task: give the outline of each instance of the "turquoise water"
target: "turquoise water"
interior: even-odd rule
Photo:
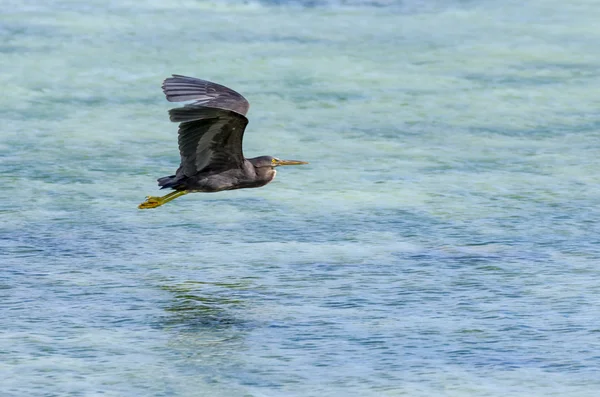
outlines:
[[[528,2],[452,1],[301,2],[101,1],[4,1],[0,21],[0,180],[2,187],[0,238],[0,386],[2,396],[595,396],[600,388],[600,115],[600,9],[596,1],[535,0]],[[178,165],[176,125],[169,122],[160,83],[173,72],[218,81],[243,93],[251,103],[244,150],[247,156],[267,155],[310,161],[309,166],[281,168],[275,181],[264,188],[185,196],[155,210],[137,210],[146,195],[159,193],[154,179],[171,174]]]

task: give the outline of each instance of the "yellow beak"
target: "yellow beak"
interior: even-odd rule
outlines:
[[[293,160],[279,160],[277,163],[278,166],[295,165],[300,165],[309,164],[308,162]]]

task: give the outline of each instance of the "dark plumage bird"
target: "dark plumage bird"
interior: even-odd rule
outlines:
[[[283,160],[270,156],[263,156],[247,159],[243,156],[242,145],[243,135],[249,120],[245,116],[249,108],[249,103],[242,95],[224,86],[204,80],[178,75],[165,79],[162,88],[168,101],[175,102],[192,100],[196,102],[169,111],[171,121],[180,123],[178,140],[181,159],[181,163],[175,174],[157,180],[162,189],[169,188],[176,191],[161,197],[149,196],[146,201],[139,205],[140,209],[154,208],[188,193],[197,192],[214,192],[244,188],[254,188],[264,186],[274,179],[277,166],[307,164],[307,162],[292,160]]]

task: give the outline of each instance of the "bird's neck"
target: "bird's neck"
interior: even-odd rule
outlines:
[[[272,181],[275,177],[277,172],[274,168],[270,167],[255,167],[257,179],[261,181],[264,181],[264,185]]]
[[[275,169],[271,167],[256,167],[251,163],[248,160],[246,164],[246,170],[247,180],[244,187],[260,187],[265,185],[272,181],[275,177],[276,173]]]

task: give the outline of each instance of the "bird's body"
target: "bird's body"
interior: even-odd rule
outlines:
[[[179,147],[181,158],[181,163],[175,174],[158,179],[158,183],[161,188],[170,188],[176,191],[162,197],[148,197],[146,201],[139,206],[140,209],[155,208],[182,195],[193,192],[214,192],[244,188],[254,188],[264,186],[273,180],[276,174],[275,166],[307,164],[306,162],[291,160],[281,160],[271,156],[263,156],[247,159],[243,156],[242,147],[243,136],[248,120],[245,116],[249,108],[249,104],[245,98],[238,93],[226,87],[203,80],[176,75],[163,81],[163,91],[170,102],[195,100],[195,102],[180,108],[176,108],[169,111],[171,121],[179,122]]]
[[[261,187],[267,184],[273,180],[276,174],[276,170],[269,167],[256,168],[251,161],[256,159],[246,159],[243,164],[242,168],[232,169],[220,172],[215,172],[211,171],[198,173],[192,177],[185,177],[178,179],[175,175],[158,179],[159,185],[163,188],[173,188],[176,190],[187,190],[190,192],[216,192],[244,188],[252,188]]]

